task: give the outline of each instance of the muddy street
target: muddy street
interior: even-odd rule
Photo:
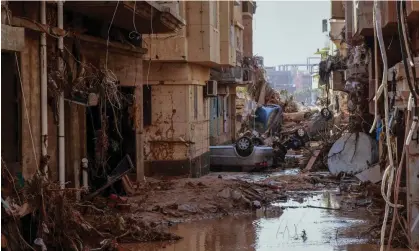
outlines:
[[[127,250],[151,250],[155,251],[166,250],[216,251],[221,250],[335,250],[379,250],[367,234],[362,234],[363,231],[367,231],[375,216],[368,213],[365,208],[350,209],[342,204],[344,197],[340,192],[338,186],[333,189],[313,191],[307,190],[297,190],[286,192],[286,198],[278,198],[268,206],[243,215],[225,216],[215,219],[210,219],[178,224],[167,228],[171,232],[184,238],[175,242],[164,242],[140,244],[122,245]],[[288,175],[298,177],[298,171],[294,169],[270,174],[236,174],[230,173],[226,176],[230,179],[239,179],[257,181],[266,180],[267,176],[274,177],[281,177]]]
[[[382,1],[290,0],[77,1],[3,0],[1,4],[1,210],[1,246],[4,251],[50,250],[77,251],[170,250],[192,251],[277,250],[337,250],[388,251],[397,248],[419,251],[419,0]]]
[[[283,190],[266,205],[261,208],[252,210],[251,208],[243,211],[236,208],[230,210],[227,215],[206,214],[207,219],[196,221],[196,216],[185,216],[182,223],[174,223],[166,230],[182,237],[180,241],[159,242],[139,244],[125,244],[121,246],[124,250],[189,250],[193,251],[240,250],[348,250],[379,250],[376,241],[368,233],[371,224],[377,220],[377,216],[369,212],[365,206],[353,206],[357,203],[345,193],[341,189],[337,183],[326,187],[320,182],[322,188],[317,188],[297,169],[291,169],[276,172],[268,173],[214,173],[205,178],[199,179],[201,182],[221,175],[226,180],[239,180],[257,184],[272,184],[265,190],[265,194],[276,189],[272,185],[291,187]],[[311,173],[311,176],[327,177],[325,173]],[[221,188],[213,185],[212,190]],[[354,186],[357,181],[352,181]],[[172,193],[172,198],[177,196]],[[271,182],[277,180],[276,184]]]

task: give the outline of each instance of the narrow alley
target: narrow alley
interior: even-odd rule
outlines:
[[[215,0],[195,1],[38,1],[1,1],[1,61],[2,65],[1,118],[2,189],[1,242],[2,250],[154,251],[169,250],[202,251],[269,250],[380,251],[419,250],[419,104],[419,2],[412,0],[388,1],[288,1]]]

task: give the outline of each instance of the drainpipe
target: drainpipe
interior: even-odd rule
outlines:
[[[59,180],[61,188],[65,188],[65,133],[64,106],[64,92],[62,89],[59,96],[59,123],[58,140],[59,152],[58,156],[59,162]],[[57,3],[57,10],[58,28],[63,30],[63,7],[64,1],[60,0]],[[62,35],[58,39],[58,48],[60,55],[58,58],[58,64],[59,72],[63,73],[63,64],[61,56],[63,55],[63,49],[64,45]],[[61,90],[63,87],[61,85]]]
[[[47,103],[47,55],[46,36],[46,32],[41,32],[40,42],[41,48],[40,52],[41,70],[40,74],[41,76],[41,136],[42,134],[41,149],[42,159],[47,160],[48,134]],[[46,25],[46,2],[42,0],[41,4],[40,13],[41,24]],[[41,161],[45,164],[42,168],[44,173],[47,178],[48,176],[48,161]]]

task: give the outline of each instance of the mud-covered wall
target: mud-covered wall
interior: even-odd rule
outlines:
[[[23,177],[28,180],[33,176],[40,165],[41,157],[41,123],[40,94],[40,49],[39,41],[40,33],[26,29],[25,34],[25,46],[23,50],[19,55],[23,90],[22,90],[25,100],[25,104],[22,104],[22,170]],[[66,175],[66,180],[72,182],[67,185],[74,186],[74,168],[78,167],[82,158],[86,157],[86,107],[72,103],[65,101],[65,121]],[[126,86],[134,86],[141,87],[142,79],[142,60],[139,55],[126,52],[121,50],[109,49],[108,67],[117,77],[121,85]],[[57,119],[56,104],[53,99],[49,98],[48,109],[48,135],[49,175],[52,180],[57,180],[58,174],[57,160],[58,150],[57,138],[58,126]],[[81,41],[80,53],[83,59],[83,63],[88,63],[99,68],[105,66],[106,46],[94,44]],[[64,57],[67,63],[74,72],[75,70],[74,59],[74,55],[70,54],[73,42],[73,39],[66,39],[64,47],[70,50],[65,50]],[[49,37],[47,41],[47,60],[49,65],[57,61],[53,61],[57,40]],[[50,91],[48,96],[51,97]],[[26,118],[27,113],[29,120]]]
[[[151,125],[145,126],[145,161],[168,161],[192,159],[209,151],[209,102],[207,98],[204,98],[204,89],[205,81],[209,79],[209,68],[202,66],[185,63],[143,63],[143,73],[144,81],[148,83],[151,90]]]

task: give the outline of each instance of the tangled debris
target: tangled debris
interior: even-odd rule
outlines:
[[[75,197],[76,189],[63,189],[56,183],[45,180],[43,176],[35,175],[35,177],[25,185],[24,189],[7,198],[5,204],[15,210],[7,210],[2,219],[2,234],[6,237],[8,245],[12,250],[23,250],[37,246],[41,246],[42,250],[50,249],[55,250],[64,248],[74,250],[90,250],[89,246],[100,246],[101,250],[116,250],[117,242],[138,242],[160,240],[176,240],[181,237],[167,233],[162,230],[143,223],[141,219],[129,215],[122,215],[106,206],[102,207],[89,202],[76,202]],[[30,217],[31,227],[22,223],[21,217]],[[22,212],[22,207],[27,209],[25,215],[16,212]]]

